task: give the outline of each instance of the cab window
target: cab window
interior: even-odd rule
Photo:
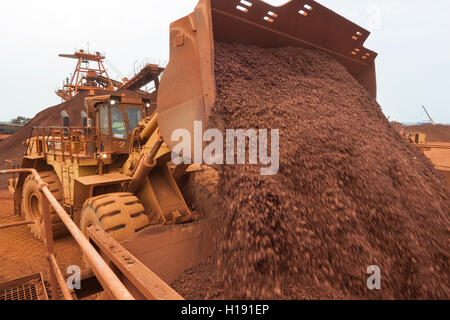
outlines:
[[[108,110],[108,106],[104,105],[100,107],[100,133],[103,135],[109,135],[109,123]]]
[[[139,108],[127,108],[126,110],[127,114],[128,122],[129,133],[131,134],[132,132],[138,125],[141,120],[141,109]]]
[[[111,118],[112,132],[113,138],[124,139],[128,138],[127,137],[126,129],[121,108],[118,106],[113,106],[115,107],[111,107]]]

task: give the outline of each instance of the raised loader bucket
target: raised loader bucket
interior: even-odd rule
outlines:
[[[194,121],[202,121],[205,127],[216,96],[214,69],[214,41],[235,42],[266,47],[298,46],[323,50],[329,53],[347,68],[350,73],[376,98],[376,86],[375,59],[378,54],[362,46],[370,33],[364,29],[314,1],[292,0],[276,8],[262,0],[200,0],[193,13],[171,24],[170,29],[170,61],[162,77],[158,94],[158,122],[161,134],[170,149],[178,142],[171,140],[172,133],[177,129],[186,129],[190,131],[192,140],[194,137]]]

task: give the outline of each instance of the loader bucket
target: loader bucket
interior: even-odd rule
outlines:
[[[170,139],[175,129],[187,129],[194,140],[194,121],[202,121],[206,124],[216,97],[214,69],[214,41],[233,42],[264,47],[273,47],[294,46],[319,49],[329,53],[347,68],[350,73],[376,98],[376,82],[375,63],[376,53],[362,46],[368,37],[369,32],[314,1],[298,0],[287,1],[284,5],[275,7],[261,0],[200,0],[193,13],[171,24],[170,29],[170,61],[162,77],[158,94],[158,121],[161,134],[171,150],[177,142]]]
[[[140,261],[167,283],[170,283],[181,275],[185,270],[195,266],[202,262],[206,257],[213,253],[215,248],[214,243],[213,225],[215,224],[214,219],[204,219],[200,221],[186,224],[151,226],[139,232],[121,244]]]

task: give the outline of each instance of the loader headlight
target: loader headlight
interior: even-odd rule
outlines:
[[[111,105],[115,105],[116,103],[116,101],[115,100],[111,100],[110,103]]]
[[[103,159],[107,159],[108,158],[108,154],[104,154],[102,155]]]

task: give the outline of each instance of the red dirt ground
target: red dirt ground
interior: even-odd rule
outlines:
[[[36,273],[42,272],[45,279],[48,280],[48,264],[45,256],[46,250],[43,242],[35,239],[29,231],[27,226],[21,226],[0,230],[0,282],[4,282]],[[55,240],[55,250],[57,254],[57,260],[63,273],[66,271],[68,266],[73,265],[80,266],[83,270],[83,263],[80,250],[72,237],[68,236]],[[22,217],[14,216],[13,201],[12,197],[8,190],[3,187],[0,190],[0,206],[2,209],[0,213],[0,224],[8,224],[23,221]]]

